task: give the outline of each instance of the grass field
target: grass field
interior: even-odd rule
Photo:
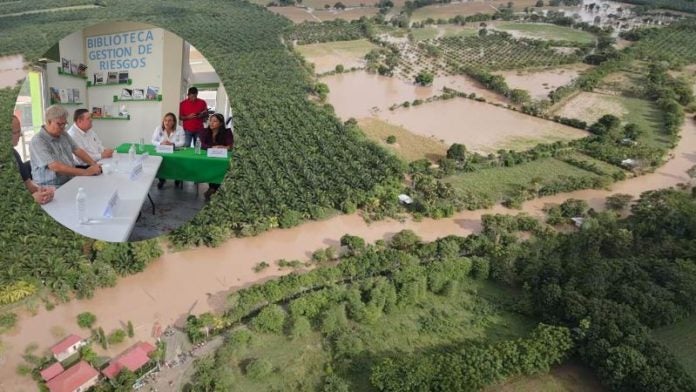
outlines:
[[[596,37],[592,34],[584,31],[551,24],[539,23],[500,23],[495,26],[496,29],[503,30],[512,33],[513,35],[517,34],[528,37],[549,40],[560,40],[576,42],[585,44],[594,42]]]
[[[448,146],[436,139],[431,137],[426,137],[414,134],[402,127],[390,124],[377,118],[365,118],[358,121],[360,127],[368,138],[393,152],[403,160],[409,162],[420,159],[425,158],[435,162],[446,156]],[[396,137],[396,143],[392,144],[386,144],[387,137],[392,135]]]
[[[434,27],[426,27],[424,28],[416,28],[411,30],[411,34],[413,35],[415,41],[419,41],[436,38],[438,35],[438,28]]]
[[[443,26],[430,26],[422,28],[417,28],[411,29],[411,33],[413,36],[415,41],[419,41],[442,37],[471,36],[476,35],[478,30],[474,28],[451,25],[445,25]]]
[[[315,72],[321,73],[333,70],[337,64],[342,64],[347,69],[353,67],[362,65],[362,60],[366,54],[376,46],[364,38],[360,40],[346,41],[341,41],[303,45],[296,46],[296,50],[302,54],[308,61],[315,64]]]
[[[676,324],[655,330],[653,334],[657,340],[666,345],[675,356],[687,372],[694,378],[696,378],[696,314]]]
[[[536,325],[535,321],[501,309],[501,305],[511,294],[507,289],[488,282],[467,280],[459,286],[457,295],[442,296],[427,292],[418,304],[403,307],[382,316],[373,324],[360,324],[349,320],[349,328],[332,339],[328,339],[315,331],[303,338],[291,339],[284,335],[252,332],[253,338],[248,346],[228,343],[217,353],[231,359],[227,362],[237,391],[266,390],[321,390],[318,386],[329,364],[336,372],[351,382],[351,390],[362,391],[372,390],[369,384],[370,363],[383,354],[399,351],[412,352],[470,339],[492,342],[526,336]],[[271,363],[274,370],[270,375],[256,381],[246,374],[246,367],[253,359],[262,359]]]
[[[493,200],[500,200],[510,191],[514,190],[517,185],[528,185],[532,179],[538,177],[544,182],[554,180],[561,176],[596,176],[594,174],[561,161],[554,158],[546,158],[510,167],[491,168],[475,172],[458,174],[445,178],[446,182],[451,183],[456,189],[472,191],[486,196]]]
[[[663,132],[662,120],[660,112],[652,102],[642,99],[586,92],[582,92],[554,111],[554,113],[565,117],[581,119],[591,124],[605,114],[612,114],[622,119],[624,123],[634,122],[646,132],[638,138],[638,142],[649,146],[665,148],[671,146],[669,139]]]
[[[432,5],[420,8],[413,12],[411,21],[419,21],[429,18],[438,19],[440,18],[449,19],[457,15],[461,15],[466,16],[478,13],[485,13],[492,14],[496,12],[496,8],[507,5],[507,1],[499,1],[481,0],[479,1],[472,1],[460,3],[441,5]],[[526,7],[530,7],[535,5],[537,0],[516,0],[512,2],[514,11],[521,11]]]

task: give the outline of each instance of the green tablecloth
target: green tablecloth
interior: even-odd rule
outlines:
[[[228,151],[228,159],[207,157],[206,151],[202,150],[200,154],[196,155],[193,148],[183,148],[177,149],[171,154],[161,154],[156,152],[155,146],[151,145],[145,145],[143,149],[151,155],[163,156],[163,160],[157,174],[157,178],[176,180],[181,180],[202,183],[222,183],[225,175],[229,167],[229,159],[232,153]],[[131,144],[126,142],[115,149],[120,154],[127,154]]]

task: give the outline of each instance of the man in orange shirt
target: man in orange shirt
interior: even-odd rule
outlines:
[[[184,146],[189,147],[194,143],[194,145],[200,134],[205,129],[205,120],[208,115],[207,103],[203,100],[197,98],[198,92],[197,87],[190,87],[187,94],[187,98],[180,103],[180,109],[179,116],[182,121],[182,126],[185,132],[185,141]]]

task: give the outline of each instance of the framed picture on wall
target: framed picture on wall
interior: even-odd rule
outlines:
[[[100,85],[104,84],[104,74],[101,72],[97,72],[93,74],[93,84],[96,85]]]
[[[118,82],[118,72],[113,71],[109,71],[111,72],[108,72],[108,78],[106,83],[111,84],[117,84]]]

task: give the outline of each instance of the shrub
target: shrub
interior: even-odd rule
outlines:
[[[254,329],[261,332],[276,333],[281,333],[286,319],[286,313],[279,305],[269,305],[261,310],[257,316],[253,319],[251,324]]]
[[[396,136],[392,135],[389,135],[386,139],[386,143],[388,144],[392,144],[396,143]]]
[[[246,368],[246,375],[250,378],[257,380],[263,379],[272,373],[273,369],[272,364],[268,361],[264,359],[257,359],[251,361]]]
[[[85,328],[87,329],[91,328],[96,321],[96,316],[93,314],[89,312],[84,312],[77,315],[77,323],[81,328]]]
[[[307,336],[311,331],[311,325],[309,320],[305,317],[300,316],[293,319],[291,328],[290,335],[293,339],[295,339]]]
[[[627,194],[622,194],[618,193],[620,194],[615,194],[607,197],[605,204],[606,208],[611,210],[620,211],[624,210],[629,204],[632,200],[634,196]]]
[[[118,344],[124,341],[126,336],[126,332],[121,329],[116,329],[108,335],[107,340],[108,344]]]
[[[262,271],[270,266],[267,262],[263,261],[258,263],[253,267],[254,272],[258,273]]]

